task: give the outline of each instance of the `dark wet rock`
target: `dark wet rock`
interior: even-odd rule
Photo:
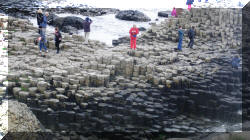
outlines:
[[[121,42],[122,41],[116,40],[112,40],[112,45],[114,46],[118,46]]]
[[[158,16],[161,17],[167,17],[167,19],[170,13],[170,11],[160,11],[159,13],[158,11]]]
[[[118,12],[119,10],[120,9],[110,8],[87,8],[77,7],[73,7],[67,6],[69,7],[59,8],[48,9],[49,12],[56,13],[67,13],[76,14],[80,14],[84,16],[100,16],[108,14],[114,14]]]
[[[46,11],[50,13],[65,13],[80,14],[86,16],[99,16],[109,14],[113,14],[118,12],[119,10],[120,9],[110,8],[88,8],[88,6],[87,5],[83,5],[79,7],[71,7],[71,6],[52,8],[47,8],[47,6],[46,5],[42,5],[41,1],[37,0],[7,0],[9,1],[4,0],[0,0],[0,10],[4,12],[15,17],[22,17],[23,19],[23,16],[31,16],[35,17],[36,15],[36,11],[40,8],[44,11]]]
[[[129,43],[130,42],[130,38],[127,36],[128,37],[123,37],[119,38],[116,40],[112,40],[112,45],[117,46],[124,43],[125,45],[125,43]]]
[[[75,112],[73,111],[60,111],[59,114],[59,122],[64,123],[68,123],[76,121],[75,120]]]
[[[74,27],[70,26],[63,26],[60,30],[63,32],[71,34],[77,34],[78,33],[78,29]]]
[[[135,21],[147,22],[151,20],[150,18],[143,13],[139,11],[135,10],[136,11],[132,10],[126,10],[122,11],[119,11],[116,15],[115,17],[122,20]]]
[[[47,18],[49,26],[50,25],[54,25],[55,23],[56,18],[58,21],[59,19],[58,18],[60,17],[53,13],[50,13],[48,17]]]
[[[54,19],[52,16],[53,20],[54,21],[48,24],[52,25],[56,27],[60,27],[58,28],[65,31],[69,31],[73,28],[69,28],[69,26],[73,27],[77,29],[83,29],[83,24],[84,20],[82,18],[78,17],[71,16],[63,17],[56,17],[55,15]],[[73,30],[75,30],[74,28]]]
[[[146,31],[146,28],[142,27],[137,28],[140,30],[138,31]]]
[[[36,8],[38,8],[40,4],[41,3],[37,0],[7,0],[9,1],[4,0],[0,0],[0,4],[1,10],[2,10],[6,13],[13,16],[18,17],[23,17],[21,16],[22,14],[25,15],[34,16],[36,12]]]

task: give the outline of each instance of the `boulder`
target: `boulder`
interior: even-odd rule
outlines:
[[[24,18],[23,15],[34,16],[35,16],[36,10],[33,10],[39,7],[38,1],[36,0],[10,0],[8,1],[0,0],[0,7],[2,8],[0,8],[2,12],[8,13],[8,15],[16,17]]]
[[[71,34],[77,34],[78,32],[77,28],[70,26],[63,26],[63,28],[62,26],[60,30],[63,32]]]
[[[2,132],[6,133],[7,131],[10,132],[39,132],[44,131],[44,128],[34,114],[29,109],[26,104],[20,103],[16,101],[10,100],[6,101],[4,101],[3,104],[0,105],[1,110],[0,111],[0,132]]]
[[[122,37],[117,39],[118,40],[112,40],[112,45],[115,46],[119,46],[117,45],[121,44],[125,43],[123,44],[131,42],[130,41],[130,39],[127,35],[126,37]]]
[[[138,31],[146,31],[146,28],[142,27],[137,28],[140,30]]]
[[[117,46],[121,43],[120,40],[112,40],[112,44],[113,46]]]
[[[167,17],[167,19],[170,13],[170,11],[160,11],[159,13],[158,11],[158,16],[161,17]]]
[[[58,17],[58,16],[52,14],[51,18],[50,16],[51,22],[50,20],[48,24],[56,27],[59,27],[60,30],[64,32],[71,33],[77,33],[77,30],[82,29],[83,29],[83,24],[84,20],[82,18],[73,16],[62,17]]]
[[[60,17],[52,13],[48,15],[50,16],[47,17],[48,23],[48,25],[53,25],[55,20],[56,19]]]
[[[132,21],[136,21],[145,22],[151,21],[151,19],[143,13],[139,11],[135,10],[136,11],[132,10],[122,10],[124,11],[119,11],[116,15],[115,17],[122,20]]]

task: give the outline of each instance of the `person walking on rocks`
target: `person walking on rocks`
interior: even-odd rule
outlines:
[[[39,30],[38,28],[38,33],[41,35],[42,30],[42,26],[41,25],[43,21],[43,16],[42,11],[40,8],[37,12],[37,22],[38,26]]]
[[[87,16],[83,24],[84,26],[83,25],[85,35],[84,38],[85,36],[85,40],[84,44],[88,44],[88,41],[90,33],[90,25],[92,24],[92,20],[88,17]]]
[[[188,34],[188,38],[189,36],[190,41],[188,45],[189,48],[193,48],[194,40],[195,35],[194,26],[191,26],[193,27],[189,30]]]
[[[57,50],[57,54],[58,54],[60,49],[59,46],[60,43],[62,39],[62,37],[58,27],[56,27],[55,30],[55,45]]]
[[[175,7],[174,7],[171,13],[171,16],[176,17],[177,17],[177,13]]]
[[[46,44],[46,39],[45,32],[41,32],[41,37],[39,37],[40,43],[39,41],[40,53],[42,52],[42,48],[44,48],[47,53],[48,53],[48,52],[47,48],[45,44]]]
[[[134,49],[135,51],[136,47],[136,38],[138,33],[139,35],[139,29],[135,26],[137,25],[133,25],[133,27],[129,30],[130,38],[131,49]]]
[[[179,26],[178,35],[179,39],[178,46],[178,50],[181,51],[182,51],[182,47],[183,33],[182,26]]]

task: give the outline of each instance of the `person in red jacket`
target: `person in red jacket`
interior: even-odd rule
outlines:
[[[136,47],[136,38],[138,33],[139,35],[139,29],[135,27],[137,26],[135,25],[133,25],[133,26],[130,30],[129,32],[131,41],[130,44],[131,42],[131,49],[134,49],[135,51]]]

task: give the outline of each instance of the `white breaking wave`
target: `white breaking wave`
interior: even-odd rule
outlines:
[[[78,7],[83,7],[104,8],[116,8],[120,9],[137,8],[166,8],[168,9],[174,7],[181,8],[185,8],[187,7],[186,2],[186,0],[139,0],[58,0],[46,0],[48,1],[43,1],[42,3],[50,8],[63,7],[69,6]],[[194,0],[194,5],[199,5],[204,7],[208,7],[209,4],[212,8],[224,7],[225,8],[241,8],[249,2],[249,0],[208,0],[208,3],[205,3],[205,0],[201,0],[201,2],[197,1],[199,0]]]

